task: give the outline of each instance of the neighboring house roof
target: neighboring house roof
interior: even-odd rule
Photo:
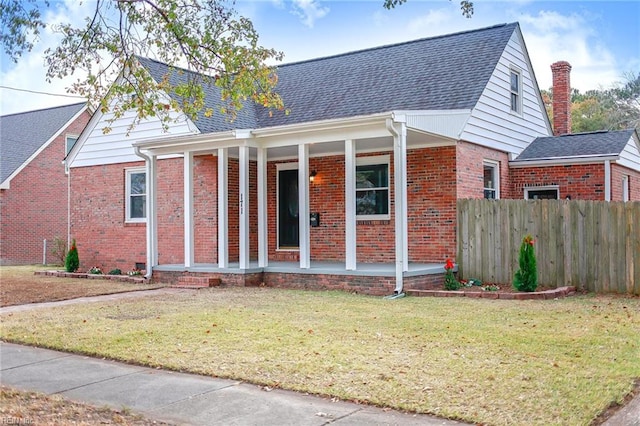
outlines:
[[[279,66],[276,92],[282,97],[290,114],[275,110],[271,117],[268,110],[253,103],[247,103],[233,123],[220,113],[210,117],[199,116],[195,123],[202,134],[242,128],[260,128],[366,115],[396,110],[449,110],[472,109],[480,97],[513,33],[518,27],[517,22],[475,30],[379,47]],[[138,59],[158,82],[171,70],[167,65],[145,58]],[[213,86],[205,87],[206,105],[217,112],[221,105],[219,88]],[[170,73],[172,84],[192,78],[197,75],[185,70],[181,73]]]
[[[73,118],[86,107],[86,103],[79,103],[70,105],[25,112],[2,116],[0,118],[0,184],[2,184],[26,163],[40,149],[58,135],[61,130],[66,127]],[[61,152],[60,161],[64,156],[64,152]]]
[[[563,159],[591,157],[619,156],[635,132],[634,128],[620,131],[602,131],[547,137],[537,137],[512,163],[542,160]]]

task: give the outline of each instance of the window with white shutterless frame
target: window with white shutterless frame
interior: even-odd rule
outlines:
[[[68,155],[73,148],[78,139],[78,135],[69,134],[65,134],[65,156]]]
[[[509,81],[510,85],[510,109],[512,113],[518,114],[522,114],[522,72],[519,70],[512,67],[510,70],[510,77]]]
[[[146,222],[146,171],[144,167],[140,168],[131,168],[125,169],[125,221],[129,223],[135,223]]]
[[[357,220],[390,220],[390,178],[389,174],[390,164],[390,155],[380,155],[377,156],[356,157],[356,216]]]
[[[500,199],[500,182],[499,163],[495,161],[489,160],[483,160],[483,181],[484,199]]]

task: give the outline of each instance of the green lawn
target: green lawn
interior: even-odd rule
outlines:
[[[620,401],[632,388],[634,379],[640,377],[640,298],[582,296],[550,301],[512,301],[453,298],[406,298],[393,301],[338,292],[311,292],[271,289],[216,289],[108,303],[95,303],[0,316],[2,327],[0,335],[5,340],[89,354],[148,365],[248,381],[254,383],[309,392],[468,421],[500,425],[587,425],[613,401]]]

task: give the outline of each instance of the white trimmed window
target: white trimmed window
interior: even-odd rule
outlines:
[[[629,180],[629,176],[625,175],[622,179],[622,201],[626,202],[630,200]]]
[[[521,72],[517,70],[511,69],[510,72],[510,107],[511,111],[517,114],[522,114],[522,89]]]
[[[389,171],[390,155],[382,155],[382,156],[360,157],[356,158],[356,216],[358,220],[390,220]]]
[[[486,160],[483,163],[483,175],[484,198],[487,199],[500,199],[500,182],[499,163],[494,161]]]
[[[78,135],[66,135],[65,138],[65,155],[68,155],[74,146],[78,139]]]
[[[545,186],[543,187],[532,187],[524,189],[525,193],[525,199],[531,200],[546,199],[559,199],[559,186]]]
[[[126,169],[126,198],[125,202],[126,214],[126,222],[146,222],[146,173],[144,168],[132,168],[130,169]]]

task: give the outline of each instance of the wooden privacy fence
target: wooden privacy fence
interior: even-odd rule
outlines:
[[[569,201],[563,200],[485,200],[469,199],[457,201],[457,229],[459,278],[477,278],[483,281],[511,285],[513,276],[518,267],[518,255],[522,238],[529,233],[533,236],[538,268],[538,286],[558,287],[568,285],[575,286],[579,289],[601,293],[626,293],[640,295],[640,202]]]

